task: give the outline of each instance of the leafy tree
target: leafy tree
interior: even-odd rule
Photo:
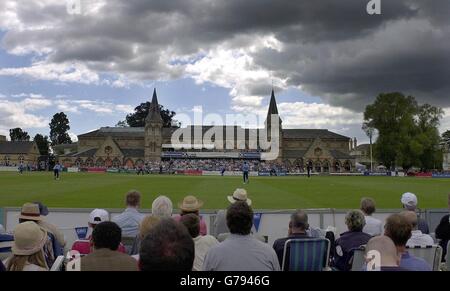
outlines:
[[[441,139],[442,143],[449,145],[450,145],[450,130],[446,130],[448,131],[445,131],[442,135]]]
[[[51,145],[65,144],[69,144],[72,143],[71,139],[68,133],[69,128],[70,130],[69,121],[64,111],[59,113],[56,113],[53,117],[49,125],[50,127],[50,135]]]
[[[440,168],[442,164],[442,155],[439,145],[440,139],[438,130],[439,122],[443,115],[442,109],[428,104],[419,105],[413,96],[406,96],[397,92],[392,93],[380,94],[373,104],[367,106],[364,115],[364,127],[375,128],[378,132],[378,138],[375,145],[375,155],[386,167],[390,168],[400,165],[406,170],[414,166],[420,167],[423,170]]]
[[[45,156],[49,154],[49,147],[50,143],[48,137],[49,136],[44,136],[40,134],[36,134],[33,140],[37,144],[40,154]]]
[[[10,134],[10,137],[11,141],[29,141],[30,139],[28,132],[24,131],[20,128],[14,128],[9,130]]]
[[[145,120],[148,114],[150,107],[151,103],[149,102],[141,103],[141,104],[135,108],[134,113],[128,114],[126,117],[126,123],[131,127],[145,127]],[[176,123],[179,127],[179,123],[174,120],[175,112],[168,109],[164,109],[163,105],[159,105],[160,107],[161,116],[163,121],[163,127],[172,127]]]

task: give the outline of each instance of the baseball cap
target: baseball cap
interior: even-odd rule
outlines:
[[[401,203],[407,207],[416,207],[418,202],[417,199],[416,195],[412,193],[408,192],[407,192],[403,194],[401,198]]]
[[[98,224],[105,221],[109,221],[109,214],[106,210],[102,209],[94,209],[90,214],[89,219],[89,223],[94,224]]]

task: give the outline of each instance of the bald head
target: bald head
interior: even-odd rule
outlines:
[[[385,236],[376,236],[369,240],[366,246],[366,255],[369,251],[374,250],[379,252],[381,257],[381,266],[385,267],[390,266],[398,266],[400,261],[400,257],[398,256],[397,249],[393,241],[389,237]]]
[[[418,226],[418,221],[417,214],[413,211],[403,211],[399,214],[402,216],[411,224],[412,228],[412,230],[417,230]]]
[[[302,232],[306,231],[309,227],[308,220],[308,216],[304,210],[298,209],[291,215],[291,219],[289,225],[291,231],[296,232]]]

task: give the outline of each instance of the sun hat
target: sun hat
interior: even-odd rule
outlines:
[[[403,194],[401,198],[401,203],[407,207],[408,208],[414,208],[416,207],[418,202],[417,199],[416,195],[412,193],[408,192],[407,192]]]
[[[25,256],[32,255],[42,250],[46,242],[47,238],[47,232],[34,222],[29,221],[18,224],[14,230],[14,240],[12,248],[12,253],[15,255],[21,255]]]
[[[19,215],[19,219],[23,219],[28,220],[38,221],[42,220],[38,204],[32,203],[25,203],[22,207],[20,217]]]
[[[228,199],[230,203],[234,203],[237,201],[243,201],[247,203],[250,206],[252,202],[251,199],[248,198],[247,192],[246,190],[241,188],[237,188],[232,195],[233,196],[227,196]]]
[[[203,205],[203,203],[202,201],[197,199],[195,196],[189,195],[185,197],[181,203],[178,203],[179,208],[184,211],[191,212],[199,210]]]
[[[106,210],[102,209],[95,209],[90,213],[89,218],[89,223],[92,224],[98,224],[105,221],[109,221],[109,214]]]

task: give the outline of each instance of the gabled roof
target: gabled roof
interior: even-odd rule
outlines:
[[[339,159],[353,159],[355,158],[351,156],[338,150],[329,150],[330,154],[334,157],[332,158]]]
[[[350,138],[333,132],[329,131],[326,129],[283,129],[283,138],[303,138],[312,139],[316,138],[327,139],[337,139],[344,140],[348,141]]]
[[[33,146],[36,146],[35,142],[29,141],[8,141],[4,142],[0,142],[0,154],[24,154],[28,153],[33,150]]]
[[[109,136],[114,137],[144,137],[144,128],[142,127],[101,127],[100,129],[89,132],[78,136],[79,138],[90,137],[105,137]]]
[[[90,149],[82,152],[70,154],[66,156],[77,157],[94,157],[95,153],[97,152],[98,148],[93,148],[95,149]]]

